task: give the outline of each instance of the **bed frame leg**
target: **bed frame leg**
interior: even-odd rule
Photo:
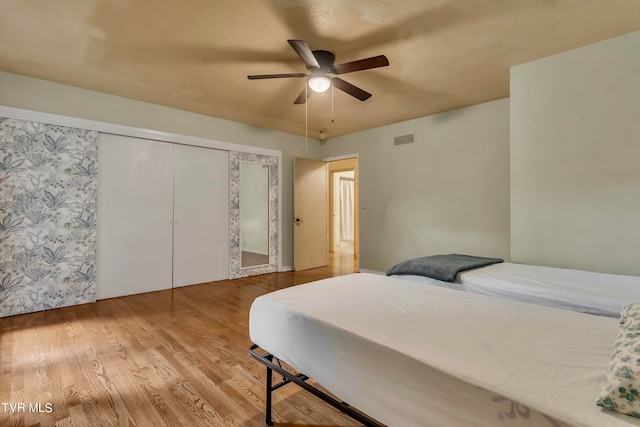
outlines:
[[[310,378],[303,374],[291,372],[283,368],[279,360],[272,355],[263,351],[257,353],[258,345],[252,344],[249,349],[249,355],[267,367],[267,374],[265,383],[266,387],[265,409],[266,415],[265,422],[267,426],[273,426],[272,413],[272,393],[279,388],[292,382],[330,405],[340,411],[367,427],[386,427],[385,425],[360,412],[344,402],[338,400],[334,397],[311,385],[305,382]],[[273,386],[273,371],[278,373],[283,376],[281,381]],[[276,363],[272,362],[275,358]]]
[[[266,416],[265,422],[266,426],[273,426],[274,424],[272,417],[272,369],[268,367],[266,369],[266,401],[265,418]],[[274,358],[271,355],[266,357],[270,362]]]

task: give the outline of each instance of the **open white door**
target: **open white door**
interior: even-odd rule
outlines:
[[[327,257],[327,166],[325,162],[301,158],[295,158],[294,163],[294,270],[297,271],[326,266],[328,264]]]

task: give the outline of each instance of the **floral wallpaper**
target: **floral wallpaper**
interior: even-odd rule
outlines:
[[[278,218],[278,158],[274,156],[230,151],[229,156],[229,237],[229,260],[230,264],[229,271],[230,279],[275,272],[277,264]],[[269,265],[245,268],[241,268],[240,233],[240,161],[249,161],[269,165]]]
[[[5,118],[0,117],[0,317],[43,310],[95,301],[96,269],[96,244],[97,132]]]

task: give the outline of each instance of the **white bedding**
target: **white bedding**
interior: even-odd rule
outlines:
[[[450,283],[420,276],[394,276],[401,279],[468,291],[480,294],[515,299],[522,301],[610,317],[618,317],[622,307],[640,301],[640,277],[598,273],[567,269],[509,263],[500,263],[459,273],[455,282]]]
[[[389,426],[479,427],[503,426],[602,427],[640,426],[640,419],[603,411],[595,405],[596,396],[606,380],[605,373],[615,339],[618,322],[614,319],[428,286],[389,277],[361,273],[323,280],[278,291],[257,298],[250,309],[250,339],[261,347],[317,381],[340,398]]]

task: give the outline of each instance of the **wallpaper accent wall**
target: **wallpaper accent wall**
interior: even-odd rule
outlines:
[[[277,251],[278,245],[278,192],[278,157],[242,152],[229,151],[229,158],[229,274],[231,279],[275,272],[279,255]],[[240,161],[249,161],[269,165],[269,199],[268,203],[269,217],[269,265],[241,268],[240,233]]]
[[[0,317],[86,303],[95,301],[96,267],[97,140],[98,132],[0,117]]]

